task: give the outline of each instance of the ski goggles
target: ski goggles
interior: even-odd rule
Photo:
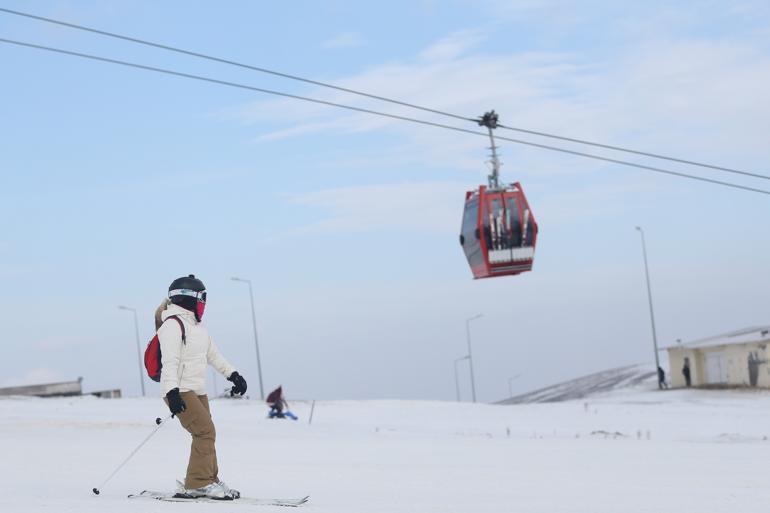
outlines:
[[[198,320],[202,319],[205,309],[207,295],[206,291],[196,291],[189,289],[176,289],[169,291],[168,296],[170,298],[176,296],[184,296],[191,297],[196,299],[196,316]]]
[[[175,289],[169,291],[168,294],[169,298],[176,296],[186,296],[195,298],[199,302],[206,303],[206,299],[207,295],[206,291],[196,291],[189,289]]]

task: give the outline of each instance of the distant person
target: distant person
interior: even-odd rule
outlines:
[[[185,481],[178,493],[190,497],[208,497],[218,499],[237,499],[241,493],[227,486],[218,476],[218,466],[215,445],[216,434],[206,393],[206,366],[211,365],[233,383],[232,393],[243,395],[247,389],[247,382],[221,355],[202,322],[207,296],[204,284],[193,275],[173,280],[169,288],[167,306],[161,305],[158,310],[161,322],[157,335],[160,343],[162,367],[160,377],[161,392],[172,414],[178,417],[181,424],[193,437]]]
[[[266,402],[271,409],[269,413],[269,418],[285,418],[283,411],[285,406],[288,410],[288,405],[283,395],[282,386],[280,386],[271,392],[267,397]]]
[[[484,234],[487,251],[496,249],[495,248],[493,243],[492,232],[490,227],[489,224],[485,224],[484,227]]]
[[[689,362],[689,358],[685,358],[684,360],[684,364],[682,369],[682,373],[685,379],[686,387],[691,387],[691,372]]]
[[[657,370],[658,378],[658,384],[660,389],[668,389],[668,385],[665,378],[665,372],[663,368],[659,366],[658,366]]]

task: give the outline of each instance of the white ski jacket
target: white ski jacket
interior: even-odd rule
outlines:
[[[161,392],[164,397],[172,389],[179,388],[180,392],[192,391],[199,395],[206,395],[206,372],[208,363],[227,378],[236,370],[220,353],[210,336],[206,327],[195,319],[194,313],[174,304],[169,304],[161,316],[164,322],[157,332],[161,350]],[[166,322],[167,318],[177,315],[185,326],[186,343],[182,342],[182,333],[178,322],[172,319]]]

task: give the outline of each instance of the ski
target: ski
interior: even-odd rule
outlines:
[[[216,503],[245,504],[259,506],[273,506],[296,507],[300,506],[308,502],[309,496],[296,499],[292,498],[272,499],[241,497],[237,499],[216,499],[208,497],[191,497],[174,493],[153,491],[145,490],[138,494],[127,495],[129,499],[146,499],[173,502],[203,502]]]

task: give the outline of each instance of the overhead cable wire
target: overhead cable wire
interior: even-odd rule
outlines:
[[[64,21],[0,7],[0,12],[28,18],[139,44],[238,67],[344,92],[448,117],[465,121],[476,122],[476,118],[471,118],[419,105],[332,84],[299,76],[235,61],[159,43]],[[770,176],[758,173],[743,171],[731,168],[648,152],[636,150],[619,146],[600,143],[527,129],[497,124],[501,128],[538,136],[555,139],[653,158],[664,160],[762,179],[770,180]]]
[[[0,12],[16,15],[110,37],[174,52],[212,61],[226,64],[285,78],[323,87],[334,89],[344,92],[420,110],[475,123],[475,119],[461,116],[438,110],[398,100],[335,85],[286,73],[222,58],[159,43],[123,35],[103,30],[22,12],[0,7]]]
[[[690,165],[696,166],[763,179],[770,180],[770,176],[762,174],[744,171],[673,157],[611,145],[574,138],[562,136],[521,128],[508,126],[498,123],[497,126],[501,128],[524,133],[576,143],[618,151],[680,163]]]
[[[487,133],[409,117],[302,96],[223,80],[120,60],[14,40],[0,38],[0,42],[35,49],[138,69],[231,87],[324,105],[377,116],[481,136],[488,137]],[[561,148],[507,137],[496,136],[497,139],[539,148],[603,161],[636,168],[700,181],[733,188],[770,195],[770,190],[765,190],[664,169]]]

